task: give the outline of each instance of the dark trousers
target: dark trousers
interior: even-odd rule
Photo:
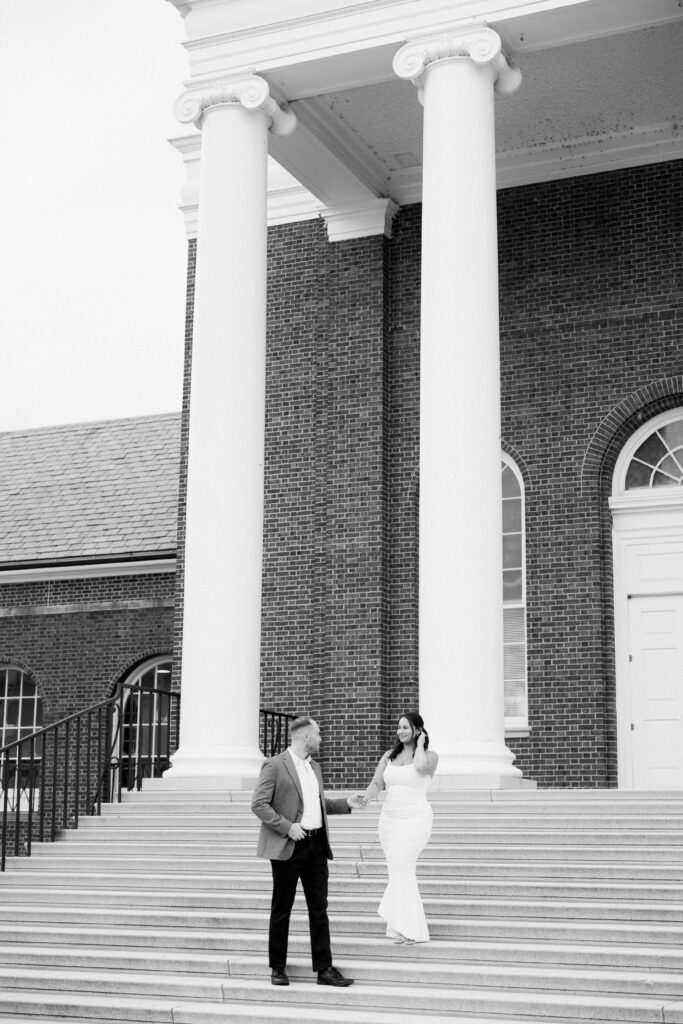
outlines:
[[[320,835],[297,841],[291,859],[283,861],[271,860],[273,883],[269,936],[269,963],[271,968],[286,966],[290,917],[299,878],[301,880],[308,910],[313,971],[318,972],[330,966],[332,962],[327,904],[329,869],[323,839]]]

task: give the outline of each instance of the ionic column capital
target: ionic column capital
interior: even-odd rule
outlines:
[[[518,68],[511,67],[502,51],[502,42],[499,34],[484,25],[468,29],[427,37],[407,43],[396,54],[393,61],[394,71],[398,77],[411,80],[421,91],[423,78],[430,65],[438,61],[458,57],[469,57],[475,64],[491,66],[495,74],[495,90],[502,95],[509,95],[515,92],[521,85],[522,75]]]
[[[222,80],[190,89],[181,95],[173,108],[177,118],[183,123],[194,123],[199,129],[205,110],[218,105],[239,104],[248,110],[261,112],[267,118],[271,133],[280,136],[288,136],[296,129],[297,120],[294,112],[282,106],[271,96],[269,85],[262,77],[255,75],[243,78]]]

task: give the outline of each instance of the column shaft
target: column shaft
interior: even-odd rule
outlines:
[[[502,594],[500,398],[493,69],[462,56],[443,58],[429,65],[424,76],[424,149],[421,329],[420,550],[420,704],[436,750],[440,753],[439,777],[457,785],[498,786],[503,778],[520,776],[504,740]]]
[[[224,103],[209,107],[203,114],[198,243],[192,363],[187,500],[180,748],[174,756],[170,776],[218,776],[234,785],[246,784],[256,776],[263,758],[258,747],[259,709],[265,388],[267,187],[267,120],[262,112],[246,110],[240,103]]]

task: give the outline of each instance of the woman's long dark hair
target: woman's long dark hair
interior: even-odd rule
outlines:
[[[424,750],[428,749],[429,743],[429,738],[426,730],[424,727],[424,721],[419,713],[410,711],[403,714],[399,718],[404,718],[409,721],[416,733],[423,732],[425,736]],[[403,751],[404,745],[402,741],[398,740],[388,755],[391,762]],[[415,752],[413,750],[413,758]]]

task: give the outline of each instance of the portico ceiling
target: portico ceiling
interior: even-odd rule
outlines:
[[[511,184],[595,169],[598,163],[644,162],[683,153],[683,63],[683,21],[679,23],[520,55],[516,61],[523,71],[523,84],[516,94],[496,101],[496,142],[499,184]],[[422,111],[412,84],[397,80],[329,94],[318,98],[332,119],[337,119],[381,166],[387,178],[387,193],[399,201],[418,198],[422,144]]]
[[[271,155],[277,163],[270,176],[272,200],[282,199],[283,220],[292,218],[387,197],[399,205],[421,200],[422,112],[414,85],[395,76],[391,59],[406,40],[430,31],[485,21],[501,35],[509,61],[522,70],[522,85],[514,95],[496,100],[497,186],[503,187],[683,157],[683,7],[678,0],[484,0],[332,0],[171,0],[187,14],[192,79],[189,88],[230,73],[259,73],[268,80],[275,96],[297,112],[298,128],[289,138],[271,138]]]

